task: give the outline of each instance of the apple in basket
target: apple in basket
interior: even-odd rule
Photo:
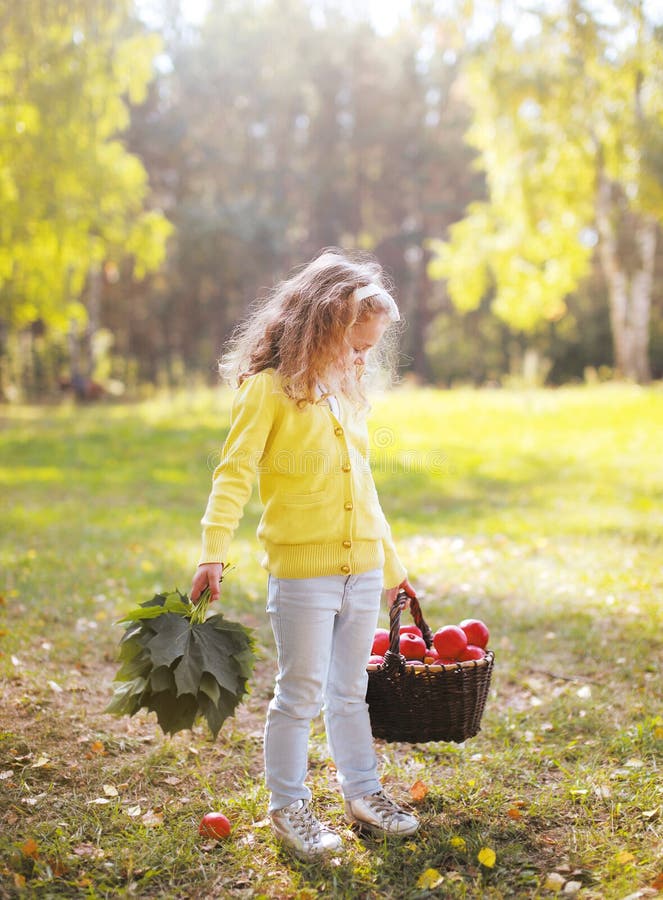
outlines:
[[[404,625],[400,626],[399,633],[401,635],[405,633],[411,633],[417,635],[415,636],[423,637],[422,631],[415,625]]]
[[[464,651],[468,644],[468,639],[466,634],[460,627],[452,625],[447,625],[437,630],[433,637],[434,646],[440,657],[451,658],[456,658]]]
[[[388,629],[379,628],[375,630],[371,651],[372,655],[379,655],[383,656],[389,648],[390,644],[390,635]]]
[[[407,660],[418,660],[423,661],[427,648],[423,638],[409,632],[400,635],[399,646],[400,652]]]
[[[374,654],[369,657],[368,664],[371,665],[380,665],[384,664],[385,660],[383,655],[378,655]]]
[[[468,644],[478,647],[485,650],[488,644],[489,638],[489,631],[485,623],[477,619],[466,619],[460,622],[460,628],[466,633],[468,640]]]
[[[460,653],[458,658],[461,662],[482,659],[486,656],[486,652],[483,648],[470,644]]]

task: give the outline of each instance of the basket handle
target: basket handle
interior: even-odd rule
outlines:
[[[397,597],[390,609],[390,646],[385,656],[385,663],[389,664],[393,660],[399,662],[405,658],[401,656],[399,647],[401,614],[409,602],[409,608],[415,624],[422,632],[426,646],[430,648],[433,643],[433,633],[424,619],[418,599],[410,596],[403,590],[399,590]]]

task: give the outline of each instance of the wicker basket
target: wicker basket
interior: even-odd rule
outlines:
[[[407,603],[407,595],[401,592],[390,610],[390,648],[385,655],[384,665],[368,666],[368,686],[366,698],[369,708],[373,736],[389,742],[397,741],[415,743],[434,741],[462,742],[478,733],[491,679],[494,657],[492,650],[482,659],[448,665],[412,666],[399,651],[399,634],[401,614]],[[431,630],[423,618],[419,602],[412,597],[410,608],[415,624],[420,628],[427,646],[431,647],[433,636]]]

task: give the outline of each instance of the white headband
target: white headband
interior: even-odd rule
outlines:
[[[400,314],[395,301],[391,295],[383,288],[375,283],[371,283],[363,287],[355,289],[353,293],[354,299],[358,302],[369,297],[378,296],[383,300],[387,308],[387,313],[389,320],[395,322],[400,320]]]

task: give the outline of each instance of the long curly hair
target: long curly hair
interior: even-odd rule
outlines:
[[[327,248],[289,277],[276,285],[266,298],[256,302],[246,318],[232,333],[219,363],[220,375],[235,387],[251,375],[272,367],[279,373],[285,393],[300,403],[315,403],[317,387],[322,382],[329,393],[341,392],[361,406],[366,406],[365,386],[367,382],[393,377],[395,335],[402,320],[394,321],[395,305],[389,296],[378,293],[357,301],[354,290],[374,283],[389,295],[389,287],[382,268],[372,255],[361,252]],[[369,352],[365,371],[360,380],[350,359],[349,331],[351,327],[374,314],[388,315],[389,324],[378,347]]]

